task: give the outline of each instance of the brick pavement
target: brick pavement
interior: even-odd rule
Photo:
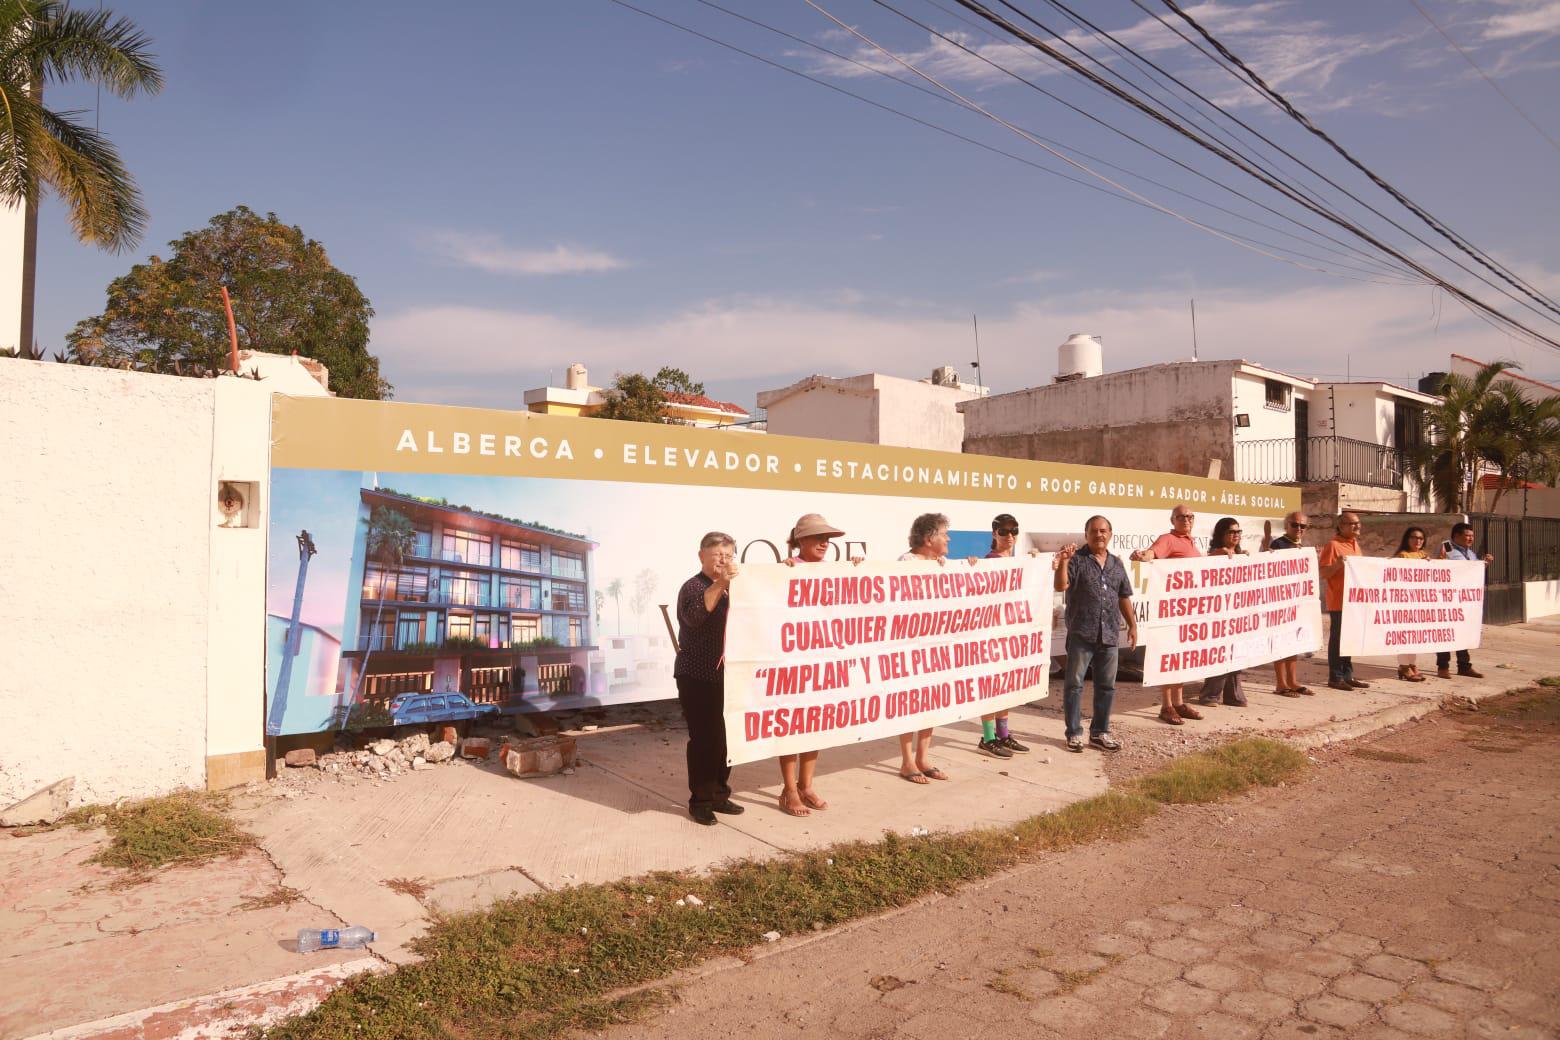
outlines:
[[[1368,744],[1365,755],[1409,758],[1391,762],[1341,749],[1323,754],[1314,775],[1293,786],[1218,805],[1167,810],[1130,842],[1080,849],[972,888],[688,982],[676,1007],[648,1022],[608,1031],[613,1040],[696,1035],[797,1036],[929,1040],[976,1036],[1198,1038],[1202,1040],[1446,1037],[1549,1038],[1560,1034],[1560,743],[1553,694],[1544,720],[1438,715]]]

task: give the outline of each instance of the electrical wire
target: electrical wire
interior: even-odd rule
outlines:
[[[1556,315],[1560,315],[1560,304],[1534,289],[1467,241],[1369,168],[1295,107],[1284,95],[1269,85],[1256,73],[1173,0],[1161,0],[1165,5],[1200,35],[1228,62],[1241,72],[1257,91],[1312,134],[1330,146],[1337,154],[1430,227],[1478,263]]]
[[[1560,152],[1560,144],[1532,119],[1478,64],[1470,54],[1454,40],[1417,0],[1407,0],[1423,17],[1468,63],[1479,75],[1523,120],[1558,152]]]

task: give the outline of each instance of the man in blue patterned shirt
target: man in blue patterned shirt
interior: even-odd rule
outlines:
[[[1133,588],[1120,558],[1109,552],[1113,526],[1104,516],[1093,516],[1085,523],[1086,552],[1078,553],[1078,546],[1070,544],[1057,554],[1054,588],[1066,595],[1065,615],[1067,660],[1064,684],[1064,710],[1068,751],[1083,751],[1081,697],[1085,672],[1093,666],[1094,693],[1089,743],[1105,751],[1118,751],[1121,745],[1109,732],[1120,646],[1120,618],[1127,628],[1126,646],[1129,650],[1137,641],[1136,619],[1132,603]]]

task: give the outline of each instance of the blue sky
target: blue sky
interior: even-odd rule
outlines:
[[[240,202],[298,224],[358,280],[376,308],[371,344],[401,400],[509,407],[577,359],[602,383],[615,371],[681,365],[721,396],[751,406],[755,392],[811,374],[876,370],[918,378],[944,362],[971,371],[970,313],[979,313],[986,380],[1002,391],[1049,380],[1058,343],[1075,330],[1102,334],[1112,370],[1190,355],[1187,297],[1197,296],[1201,357],[1243,357],[1299,374],[1416,378],[1455,351],[1481,358],[1512,357],[1538,378],[1560,378],[1560,356],[1513,343],[1424,286],[1376,285],[1295,268],[893,116],[602,1],[461,5],[173,2],[110,3],[152,36],[169,84],[159,97],[103,102],[100,117],[140,182],[153,220],[137,251],[114,257],[75,244],[54,200],[41,213],[37,334],[52,351],[76,321],[100,310],[107,282],[169,241]],[[1560,293],[1559,151],[1520,118],[1407,1],[1231,0],[1190,9],[1344,144],[1456,229],[1550,293]],[[818,0],[820,5],[1001,118],[1184,190],[1216,192],[866,0]],[[1419,0],[1422,5],[1550,136],[1560,140],[1560,10],[1558,0]],[[1055,164],[1043,151],[995,123],[687,0],[635,0],[640,6],[1025,158]],[[1078,8],[1329,172],[1341,169],[1273,110],[1151,25],[1126,0],[1101,0]],[[893,5],[1182,158],[1192,153],[1091,91],[956,19],[947,0],[904,0]],[[798,0],[729,0],[727,6],[868,63],[908,74]],[[1280,239],[1135,180],[1143,194],[1261,238]],[[93,92],[59,88],[51,105],[92,108]]]

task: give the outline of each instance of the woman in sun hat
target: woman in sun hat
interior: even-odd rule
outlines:
[[[824,810],[829,805],[812,789],[819,751],[798,753],[778,757],[783,786],[779,799],[782,810],[792,816],[808,816],[813,809]],[[829,551],[831,538],[842,537],[845,532],[830,524],[821,514],[811,513],[799,518],[787,538],[788,555],[784,562],[788,567],[802,563],[824,563]],[[856,558],[852,562],[859,564],[862,559]]]

